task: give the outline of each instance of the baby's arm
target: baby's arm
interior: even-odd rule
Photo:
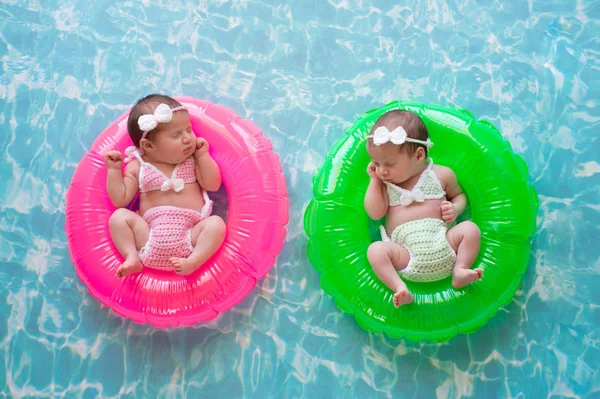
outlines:
[[[370,218],[374,220],[380,220],[387,212],[389,204],[388,205],[387,189],[385,185],[375,174],[374,167],[370,163],[367,171],[370,177],[370,182],[365,195],[364,204],[365,209]]]
[[[197,148],[194,154],[195,162],[195,173],[197,181],[202,188],[208,191],[217,191],[221,185],[221,175],[217,164],[207,151],[209,146],[207,141],[201,138],[197,138]]]
[[[138,181],[139,163],[135,161],[126,165],[124,176],[121,173],[123,161],[122,154],[118,151],[114,150],[107,153],[104,158],[107,166],[107,180],[106,187],[109,198],[115,207],[122,208],[126,206],[133,200],[138,188]]]
[[[458,183],[456,175],[452,169],[441,166],[438,172],[445,190],[448,201],[442,202],[442,217],[446,223],[451,223],[455,221],[457,217],[463,213],[467,204],[467,197]]]

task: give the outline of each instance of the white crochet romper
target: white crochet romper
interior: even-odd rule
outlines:
[[[395,228],[390,239],[386,233],[385,228],[381,225],[382,241],[391,241],[402,245],[409,251],[410,260],[406,268],[400,271],[401,275],[408,280],[422,282],[428,282],[440,280],[452,274],[456,258],[456,254],[447,241],[446,234],[448,227],[444,220],[432,218],[425,218],[404,223]],[[412,190],[407,190],[390,183],[386,182],[389,206],[407,206],[414,202],[423,202],[430,199],[442,199],[446,194],[432,168],[434,162],[430,160],[429,164]]]

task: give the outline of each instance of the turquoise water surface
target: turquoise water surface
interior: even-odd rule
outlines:
[[[381,0],[185,1],[148,0],[123,2],[56,0],[2,0],[0,12],[0,397],[165,398],[177,397],[440,398],[600,398],[600,262],[599,257],[600,195],[600,2],[591,0],[419,0],[394,2]],[[445,343],[414,343],[364,331],[321,290],[318,276],[307,260],[302,214],[311,197],[311,177],[333,143],[364,112],[398,98],[468,109],[476,118],[492,121],[527,163],[540,204],[530,263],[515,299],[475,334],[458,336]],[[275,266],[242,303],[209,324],[161,331],[120,318],[91,297],[76,275],[69,255],[65,231],[65,194],[76,166],[98,134],[139,98],[151,92],[194,96],[225,105],[260,126],[280,156],[288,184],[290,211],[287,239]]]

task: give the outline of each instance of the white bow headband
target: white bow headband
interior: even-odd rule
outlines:
[[[145,138],[148,133],[157,127],[158,123],[166,123],[172,121],[173,112],[183,110],[187,108],[185,106],[181,106],[173,108],[171,108],[166,104],[162,103],[158,105],[153,114],[147,114],[143,115],[138,118],[138,125],[140,129],[143,133],[141,139]]]
[[[374,144],[378,146],[390,142],[396,145],[401,145],[407,142],[411,142],[425,145],[428,150],[433,146],[433,142],[429,138],[425,141],[420,140],[407,137],[407,134],[405,130],[401,125],[390,132],[385,126],[379,126],[374,132],[374,134],[366,136],[366,138],[372,138]]]

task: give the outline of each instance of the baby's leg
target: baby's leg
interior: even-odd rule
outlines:
[[[481,236],[479,228],[473,223],[469,221],[465,221],[450,229],[447,233],[448,242],[457,254],[456,262],[453,271],[453,275],[452,284],[454,288],[461,288],[482,278],[482,270],[478,268],[473,270],[471,267],[478,255],[480,247],[480,238]]]
[[[407,266],[410,260],[410,255],[407,249],[397,243],[379,241],[371,244],[368,249],[367,256],[372,267],[379,279],[390,289],[395,293],[393,298],[394,306],[398,307],[401,305],[411,303],[413,298],[406,285],[399,276],[397,270],[402,270]]]
[[[146,221],[139,215],[125,208],[119,208],[111,216],[109,220],[109,228],[111,237],[119,253],[125,258],[125,262],[119,267],[116,273],[120,279],[130,274],[142,271],[142,264],[138,252],[148,241],[149,233],[149,227]]]
[[[170,260],[173,265],[175,272],[182,275],[188,275],[195,271],[219,249],[224,240],[226,229],[224,221],[219,217],[213,215],[196,224],[192,230],[191,239],[194,248],[192,254],[187,258],[171,258]]]

